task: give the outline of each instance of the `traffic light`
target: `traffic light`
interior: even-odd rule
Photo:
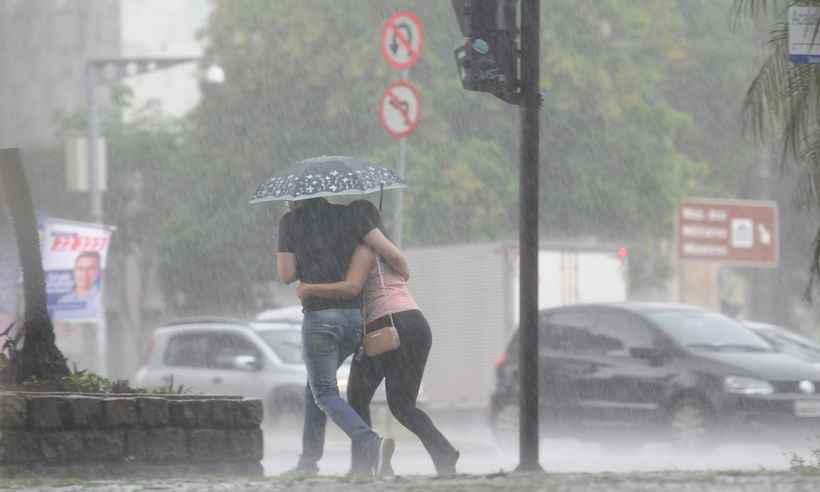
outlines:
[[[467,40],[464,45],[456,49],[454,53],[462,85],[466,90],[488,92],[509,103],[518,104],[519,99],[518,52],[516,41],[519,32],[517,27],[516,12],[517,0],[451,0],[462,33]]]

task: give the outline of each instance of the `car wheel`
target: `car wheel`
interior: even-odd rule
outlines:
[[[516,446],[518,442],[519,432],[520,406],[516,403],[509,402],[494,404],[491,410],[490,417],[491,427],[497,444],[503,448],[512,448]]]
[[[711,425],[711,415],[706,405],[701,401],[695,398],[684,398],[679,400],[671,407],[669,415],[669,427],[672,433],[673,444],[682,451],[701,451],[709,447],[709,436]]]
[[[271,424],[286,424],[299,422],[303,419],[304,411],[304,393],[287,390],[282,390],[274,392],[268,400],[268,419]]]

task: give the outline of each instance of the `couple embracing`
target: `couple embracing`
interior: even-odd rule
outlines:
[[[433,424],[428,415],[415,406],[432,339],[430,327],[407,289],[408,269],[402,253],[385,235],[378,210],[367,200],[357,200],[347,206],[329,203],[321,197],[291,202],[291,209],[280,220],[276,264],[279,279],[286,283],[301,280],[297,292],[302,302],[304,317],[302,332],[303,348],[308,377],[306,389],[302,452],[297,466],[285,474],[292,477],[311,476],[318,473],[318,462],[323,453],[327,416],[350,437],[352,445],[351,475],[359,477],[392,475],[391,462],[396,442],[371,430],[369,406],[376,389],[384,378],[389,408],[399,422],[417,435],[430,455],[439,475],[454,475],[459,453]],[[396,328],[401,342],[396,349],[371,357],[361,351],[364,324],[368,333],[392,325]],[[354,354],[348,385],[348,402],[340,397],[335,376],[338,368],[350,354]]]

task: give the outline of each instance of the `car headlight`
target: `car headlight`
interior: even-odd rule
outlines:
[[[771,395],[774,391],[773,385],[766,381],[752,378],[742,377],[730,376],[724,379],[724,388],[726,392],[734,394],[749,395]]]

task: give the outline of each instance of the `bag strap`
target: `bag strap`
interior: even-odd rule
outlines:
[[[380,264],[380,260],[379,256],[376,257],[377,263],[377,269],[380,280],[380,281],[382,288],[385,288],[384,280],[382,274],[382,272]],[[395,327],[395,323],[393,318],[392,313],[389,313],[390,321],[391,321],[391,325]]]
[[[367,319],[367,307],[366,296],[366,292],[363,288],[362,295],[362,313],[363,317],[362,330],[362,344],[367,333],[366,331]]]

